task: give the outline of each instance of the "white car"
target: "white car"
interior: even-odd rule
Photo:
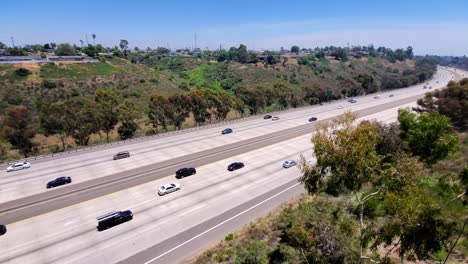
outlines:
[[[272,119],[272,121],[280,120],[279,119],[279,117],[278,116],[274,116]]]
[[[381,96],[378,95],[374,96],[374,99],[379,99],[380,97]]]
[[[161,196],[170,193],[180,190],[180,184],[176,183],[170,183],[172,184],[167,184],[162,186],[158,188],[158,194]]]
[[[297,163],[293,160],[286,160],[283,164],[283,168],[289,168],[297,165]]]
[[[339,105],[337,109],[343,109],[344,107],[340,105],[340,107]]]
[[[6,171],[8,172],[21,170],[23,169],[27,169],[31,167],[30,163],[26,162],[18,162],[20,163],[15,163],[14,165],[7,167]]]

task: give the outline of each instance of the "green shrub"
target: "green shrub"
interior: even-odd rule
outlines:
[[[24,77],[30,75],[31,73],[31,71],[27,69],[23,68],[17,68],[19,69],[15,70],[15,74],[18,76]]]

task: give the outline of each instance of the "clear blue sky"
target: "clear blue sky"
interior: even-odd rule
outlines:
[[[377,46],[383,45],[394,48],[412,45],[416,54],[468,55],[468,0],[438,1],[428,0],[422,1],[402,0],[382,1],[340,1],[336,0],[304,1],[207,0],[181,1],[176,0],[168,1],[161,0],[149,1],[136,0],[130,1],[93,0],[67,1],[42,1],[23,0],[19,1],[2,1],[0,8],[0,41],[11,46],[10,37],[14,37],[16,45],[53,42],[59,43],[66,42],[78,44],[80,39],[86,41],[86,33],[91,44],[91,34],[97,34],[96,42],[108,46],[118,45],[120,39],[127,39],[132,47],[137,46],[141,48],[163,46],[172,48],[193,47],[195,32],[197,36],[197,46],[201,48],[217,48],[221,44],[225,49],[243,43],[251,49],[278,49],[282,46],[288,48],[294,44],[304,47],[312,47],[330,45],[366,45],[371,43]]]

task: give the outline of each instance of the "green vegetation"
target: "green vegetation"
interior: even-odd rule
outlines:
[[[37,146],[32,148],[32,154],[55,151],[60,144],[62,149],[101,141],[104,133],[108,142],[114,140],[178,129],[189,126],[217,122],[230,118],[312,104],[394,88],[398,88],[423,81],[435,72],[435,67],[429,61],[390,63],[384,56],[392,50],[388,49],[380,55],[370,56],[366,59],[356,59],[349,55],[350,50],[331,47],[315,50],[294,50],[298,54],[307,51],[309,55],[297,59],[282,57],[276,52],[268,52],[261,54],[251,51],[244,45],[224,51],[185,51],[189,56],[169,56],[170,50],[164,48],[141,50],[137,48],[133,51],[128,48],[128,41],[122,39],[119,46],[109,50],[98,44],[71,48],[100,59],[98,63],[55,63],[20,65],[0,65],[0,83],[5,89],[0,90],[0,110],[4,111],[19,105],[26,105],[32,118],[32,126],[40,128],[36,132],[48,136],[50,140],[39,142],[32,140]],[[43,51],[53,49],[65,51],[71,47],[51,43],[42,46],[33,44],[25,49]],[[324,55],[336,51],[346,53],[347,58],[331,61]],[[73,122],[63,122],[75,112],[79,115]],[[103,55],[97,53],[110,51],[115,55]],[[57,107],[71,108],[60,112]],[[78,122],[92,122],[84,124],[81,128]],[[129,113],[129,105],[135,108]],[[81,104],[84,108],[78,109]]]
[[[467,204],[468,168],[467,164],[468,138],[466,134],[453,135],[448,118],[435,111],[416,115],[404,110],[399,113],[399,123],[387,124],[366,121],[356,124],[354,114],[348,113],[322,127],[311,137],[317,164],[311,164],[303,158],[300,164],[303,175],[301,180],[309,193],[298,200],[287,205],[267,217],[250,224],[239,232],[228,235],[226,239],[196,258],[193,263],[392,263],[403,263],[407,260],[442,263],[465,262],[468,257],[468,246],[466,226],[468,222],[468,209]],[[455,153],[458,137],[462,138],[460,151]],[[457,100],[452,97],[450,104],[463,102],[463,97]],[[339,129],[338,133],[330,135],[330,130]],[[447,107],[443,101],[439,101],[440,108]]]
[[[40,74],[42,78],[47,79],[55,79],[68,78],[76,80],[83,80],[99,76],[105,76],[119,72],[114,66],[106,63],[98,62],[96,63],[84,63],[66,64],[58,65],[53,63],[45,64],[41,66]]]

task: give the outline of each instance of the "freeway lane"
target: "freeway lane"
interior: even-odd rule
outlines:
[[[206,228],[206,224],[217,224],[209,219],[220,220],[233,213],[232,209],[244,211],[248,202],[292,182],[300,176],[300,171],[296,168],[284,169],[280,166],[285,159],[297,159],[301,153],[313,163],[310,133],[302,136],[203,166],[197,168],[197,175],[180,180],[182,187],[181,191],[162,197],[156,196],[156,187],[166,183],[177,181],[170,175],[164,178],[89,201],[9,225],[7,235],[0,237],[0,263],[113,263],[125,260],[158,244],[165,250],[166,243],[170,249],[178,245],[191,235]],[[165,262],[156,261],[155,263],[177,263],[198,246],[202,247],[215,242],[208,239],[211,234],[220,237],[235,224],[239,226],[276,205],[282,199],[295,194],[293,188],[281,195],[242,215],[250,219],[236,218],[214,230],[216,234],[209,232],[193,241],[164,256]],[[109,211],[131,209],[136,217],[132,221],[102,232],[97,232],[95,217]],[[396,108],[367,117],[387,121],[395,120]],[[234,161],[243,161],[247,164],[244,169],[233,172],[226,172],[226,165]],[[162,251],[154,251],[160,255]],[[185,235],[177,236],[186,231]],[[150,253],[148,257],[154,258]]]
[[[290,128],[306,124],[309,117],[316,116],[321,119],[338,115],[347,109],[355,111],[364,109],[368,107],[424,93],[423,85],[417,85],[413,87],[381,93],[381,98],[377,100],[371,95],[357,98],[358,103],[352,104],[342,101],[335,102],[321,106],[306,107],[289,111],[282,112],[279,121],[264,120],[260,117],[228,125],[234,129],[234,133],[226,136],[220,135],[221,125],[211,128],[206,128],[195,131],[190,131],[175,135],[132,144],[124,144],[114,148],[107,148],[74,156],[63,156],[55,160],[46,160],[34,162],[31,169],[12,173],[0,172],[0,204],[9,201],[33,195],[48,192],[45,188],[47,182],[57,177],[70,175],[73,179],[73,185],[105,177],[157,163],[226,145]],[[452,78],[453,74],[442,68],[429,83],[434,87],[441,87]],[[129,150],[132,158],[116,161],[111,160],[112,155],[121,150]],[[337,109],[338,105],[343,105],[345,109]],[[395,97],[387,97],[391,93],[395,94]],[[69,187],[61,187],[65,190]]]
[[[0,204],[0,221],[7,224],[45,213],[104,195],[135,186],[169,175],[179,168],[188,164],[192,166],[200,166],[206,164],[283,141],[311,133],[318,123],[331,120],[335,117],[331,117],[316,123],[307,124],[272,133],[262,136],[200,152],[188,155],[182,157],[136,169],[128,173],[121,173],[72,185],[45,193],[35,195]],[[413,102],[423,95],[414,96],[361,110],[357,112],[360,117],[370,115],[408,103]]]

